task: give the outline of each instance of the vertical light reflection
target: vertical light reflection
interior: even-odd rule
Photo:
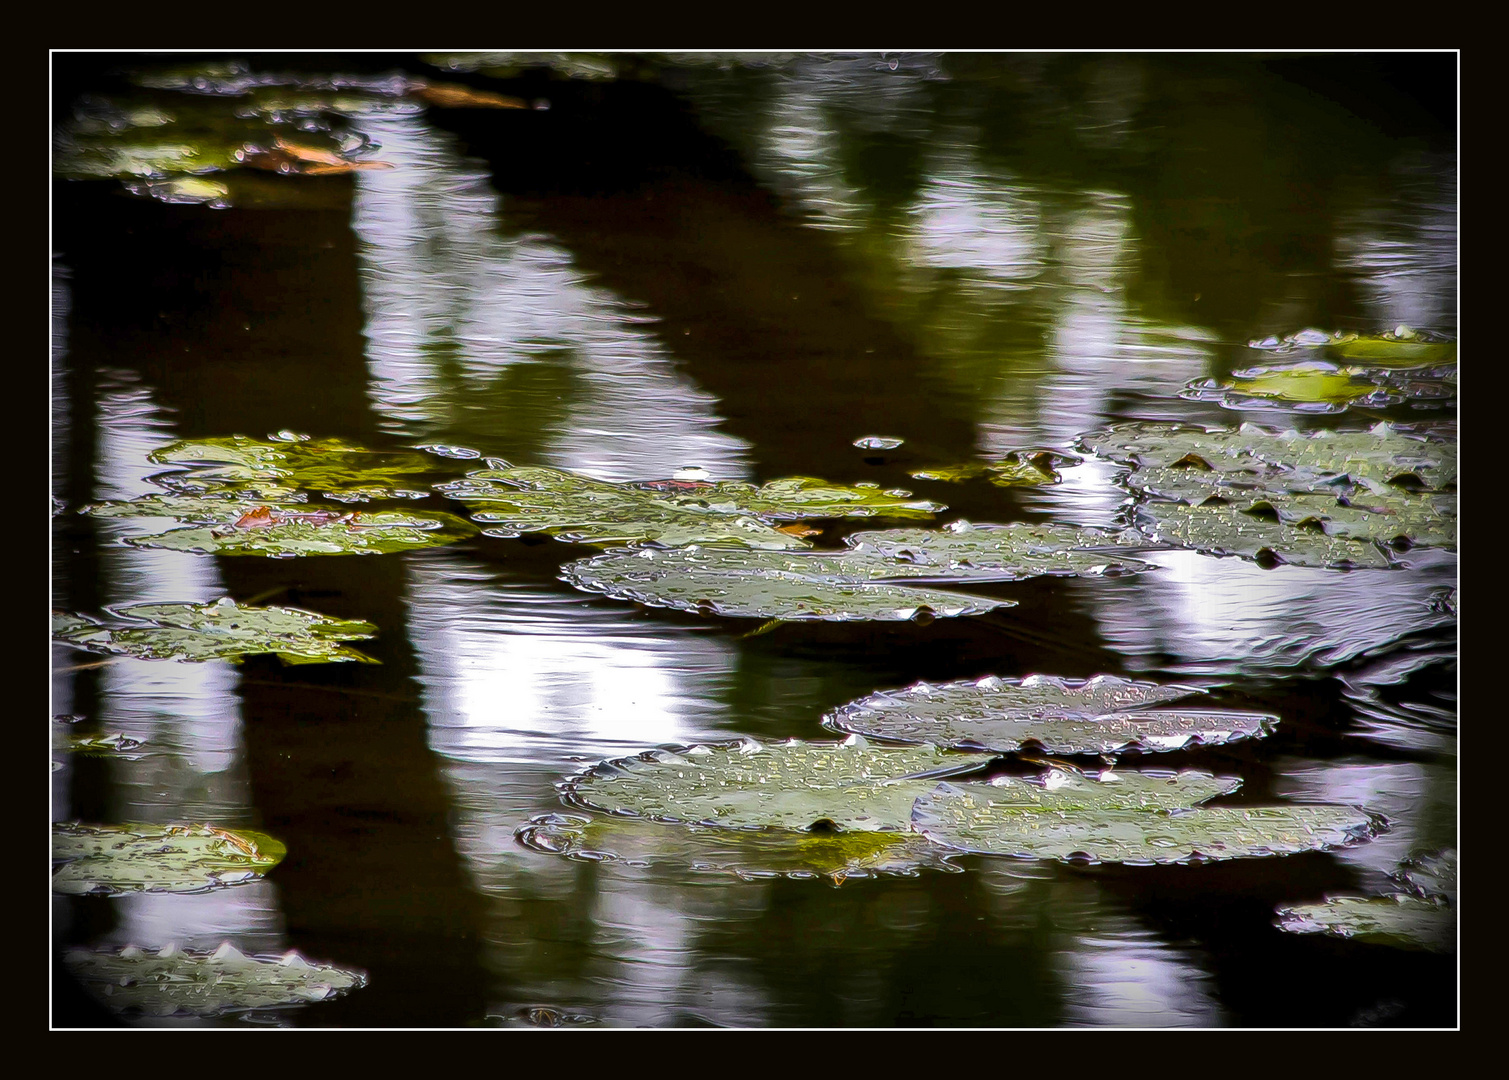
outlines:
[[[1166,670],[1217,675],[1310,665],[1333,666],[1386,651],[1411,634],[1444,625],[1450,620],[1431,607],[1432,596],[1455,581],[1456,558],[1450,553],[1420,549],[1410,554],[1414,569],[1341,571],[1286,565],[1266,569],[1236,557],[1218,558],[1185,551],[1151,551],[1140,556],[1161,569],[1129,579],[1092,582],[1094,590],[1078,590],[1108,645],[1136,665],[1160,666],[1151,659],[1161,653],[1173,658]]]
[[[227,662],[186,663],[119,658],[101,668],[101,728],[108,732],[119,732],[142,743],[135,757],[113,761],[118,821],[197,822],[234,826],[254,817],[245,766],[236,671]],[[274,887],[265,881],[189,896],[146,894],[120,899],[118,927],[110,940],[146,947],[174,943],[213,947],[230,937],[252,949],[279,949],[282,931]],[[95,498],[126,499],[159,490],[143,478],[161,469],[147,460],[147,452],[173,441],[172,423],[130,372],[104,372],[98,405]],[[212,559],[187,553],[133,548],[117,542],[132,527],[129,521],[100,519],[102,594],[109,607],[156,601],[205,602],[225,592]]]
[[[71,302],[68,270],[55,254],[51,264],[50,312],[51,322],[50,359],[50,450],[52,510],[54,514],[66,511],[65,489],[68,465],[70,399],[66,375],[68,314]],[[50,716],[71,715],[73,699],[73,680],[66,670],[79,662],[79,654],[73,650],[51,645]],[[54,757],[51,775],[51,811],[53,821],[68,818],[72,770],[66,753]],[[62,607],[66,597],[60,596],[56,574],[61,561],[54,551],[52,601],[53,608]]]
[[[1451,334],[1456,323],[1457,243],[1456,186],[1454,171],[1426,162],[1420,168],[1405,167],[1398,179],[1404,191],[1390,201],[1376,200],[1342,216],[1337,225],[1336,252],[1338,265],[1354,274],[1378,329],[1390,329],[1400,324]]]
[[[459,158],[450,143],[416,116],[383,111],[363,118],[367,130],[396,168],[359,174],[353,221],[359,244],[372,398],[391,430],[418,439],[458,442],[526,464],[549,464],[610,480],[661,478],[686,465],[700,465],[721,480],[747,476],[747,444],[720,431],[715,400],[682,376],[653,331],[655,320],[587,281],[566,250],[544,235],[505,236],[500,230],[499,200],[482,169]]]
[[[1277,795],[1302,801],[1357,805],[1384,815],[1390,824],[1388,830],[1367,843],[1336,852],[1336,858],[1373,874],[1363,888],[1387,889],[1381,877],[1398,871],[1400,862],[1413,853],[1457,847],[1457,792],[1456,759],[1454,753],[1432,762],[1376,762],[1351,758],[1322,763],[1291,758],[1279,762],[1280,777],[1275,789]]]
[[[1223,1026],[1225,1015],[1217,1000],[1213,977],[1184,950],[1166,945],[1127,917],[1097,918],[1097,931],[1078,936],[1071,947],[1057,954],[1064,981],[1064,1023],[1069,1026],[1109,1026],[1151,1028]]]

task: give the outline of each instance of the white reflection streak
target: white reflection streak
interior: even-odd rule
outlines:
[[[69,437],[68,417],[70,400],[65,376],[67,353],[68,314],[71,302],[68,270],[55,255],[52,261],[51,291],[50,460],[52,471],[50,489],[54,500],[61,504],[67,473]],[[53,676],[50,682],[50,715],[71,715],[73,698],[73,679],[61,670],[77,662],[75,651],[54,645],[50,649]],[[51,779],[51,804],[53,820],[62,820],[68,816],[72,772],[68,753],[55,756]],[[60,598],[53,593],[51,600],[53,607],[60,607]]]
[[[732,649],[710,638],[630,621],[625,613],[593,607],[584,598],[522,583],[487,580],[448,552],[427,552],[411,561],[409,602],[432,747],[440,754],[462,761],[563,761],[567,755],[618,756],[666,743],[684,743],[718,736],[722,696],[736,664]]]
[[[101,726],[105,732],[119,732],[142,742],[143,757],[116,763],[129,820],[224,823],[229,816],[243,817],[251,802],[244,775],[242,732],[235,668],[225,662],[187,663],[120,658],[101,669]],[[118,902],[120,921],[108,940],[148,947],[173,943],[210,948],[233,936],[248,949],[278,949],[282,924],[272,885],[262,882],[197,895],[141,894]],[[100,397],[95,493],[97,499],[126,499],[160,490],[143,478],[161,469],[147,460],[147,453],[174,440],[169,422],[132,375],[113,372],[114,389],[106,388]],[[129,531],[131,522],[101,519],[101,570],[109,606],[166,601],[205,602],[224,593],[212,560],[188,553],[136,548],[109,542],[109,536]]]
[[[1187,667],[1215,672],[1230,663],[1294,666],[1308,661],[1334,666],[1388,646],[1406,634],[1440,624],[1443,618],[1429,607],[1432,593],[1454,579],[1455,558],[1445,553],[1415,552],[1419,567],[1410,571],[1356,570],[1350,572],[1284,565],[1267,569],[1237,557],[1216,558],[1189,551],[1151,551],[1138,556],[1161,566],[1160,570],[1123,582],[1098,582],[1092,609],[1108,645],[1129,657],[1163,651],[1181,659]]]
[[[1380,331],[1403,324],[1420,329],[1448,331],[1454,326],[1457,271],[1457,222],[1454,181],[1447,181],[1448,190],[1436,192],[1419,203],[1372,207],[1353,213],[1339,222],[1336,242],[1338,263],[1354,272]]]
[[[1125,925],[1111,927],[1116,936],[1083,936],[1076,939],[1074,948],[1058,954],[1065,974],[1065,1022],[1070,1025],[1137,1027],[1215,1027],[1223,1024],[1222,1012],[1214,997],[1211,976],[1177,950],[1159,943],[1154,936],[1125,919]]]
[[[651,322],[607,291],[588,284],[567,251],[540,235],[506,238],[499,233],[498,201],[483,171],[462,161],[419,117],[373,113],[366,118],[367,127],[396,169],[360,174],[352,226],[359,237],[373,399],[380,412],[426,435],[445,431],[448,410],[466,406],[447,399],[431,351],[440,345],[457,354],[463,377],[481,385],[509,365],[537,362],[548,352],[579,375],[585,388],[566,404],[566,419],[550,432],[544,462],[608,480],[661,478],[686,465],[700,465],[721,480],[747,476],[747,445],[718,430],[716,400],[684,379],[648,327]]]
[[[1005,178],[989,176],[978,171],[971,160],[956,155],[935,162],[909,210],[906,262],[931,269],[966,270],[971,284],[993,288],[1025,288],[1043,273],[1046,265],[1040,227],[1040,212],[1027,189]]]

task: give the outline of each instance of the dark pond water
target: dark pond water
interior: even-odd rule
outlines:
[[[1125,578],[1043,578],[971,588],[1019,606],[932,623],[759,623],[658,610],[574,590],[558,568],[597,549],[535,537],[485,537],[402,555],[277,559],[204,555],[124,545],[131,522],[78,513],[86,504],[159,492],[149,452],[180,439],[290,432],[388,450],[440,445],[613,481],[658,479],[695,465],[715,479],[867,481],[949,504],[936,521],[1120,523],[1125,469],[1090,459],[1044,487],[913,480],[911,471],[1073,444],[1077,436],[1125,419],[1361,431],[1380,421],[1454,423],[1455,397],[1395,398],[1325,414],[1283,402],[1180,397],[1187,384],[1274,360],[1248,343],[1306,330],[1456,336],[1455,56],[1116,55],[444,57],[306,54],[240,57],[242,69],[144,87],[124,72],[195,67],[198,58],[55,57],[54,126],[123,145],[157,116],[203,116],[207,140],[238,122],[393,166],[329,174],[206,173],[225,189],[59,174],[52,191],[52,608],[89,614],[137,602],[234,599],[374,622],[373,665],[111,659],[55,644],[51,710],[57,732],[119,734],[141,743],[131,754],[53,754],[52,821],[198,823],[263,830],[288,848],[265,878],[200,893],[54,896],[54,1025],[969,1027],[1453,1026],[1457,1016],[1457,955],[1278,929],[1278,907],[1394,892],[1402,859],[1457,847],[1456,616],[1440,599],[1457,581],[1455,550],[1418,547],[1394,570],[1338,570],[1168,550],[1147,554],[1160,570]],[[823,714],[880,688],[1033,672],[1080,680],[1099,673],[1212,687],[1220,705],[1278,714],[1272,736],[1136,761],[1242,778],[1236,801],[1358,804],[1389,819],[1386,833],[1346,849],[1191,865],[1093,865],[967,856],[908,875],[770,878],[698,871],[685,829],[656,825],[617,860],[571,858],[521,844],[518,828],[564,807],[554,784],[591,763],[660,746],[737,738],[830,740]],[[159,1020],[107,1011],[62,962],[73,947],[215,948],[228,941],[247,954],[298,953],[367,973],[364,988],[298,1008]],[[520,98],[525,108],[449,107],[403,91],[402,76]],[[827,521],[820,547],[877,523]],[[436,482],[480,463],[434,455]],[[874,434],[905,440],[889,451],[854,446]],[[437,495],[408,506],[460,512]]]

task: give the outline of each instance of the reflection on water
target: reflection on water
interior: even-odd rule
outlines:
[[[53,569],[59,598],[87,591],[96,554],[99,606],[284,591],[353,615],[382,611],[382,666],[279,669],[112,659],[94,668],[56,649],[53,712],[91,711],[86,726],[140,740],[139,756],[67,762],[53,774],[53,817],[100,805],[112,820],[285,822],[308,842],[265,881],[193,896],[121,896],[102,922],[83,901],[60,902],[53,932],[70,940],[270,951],[359,932],[367,959],[448,987],[453,969],[484,984],[428,1004],[440,1022],[625,1026],[1228,1026],[1270,1017],[1232,986],[1274,950],[1270,898],[1294,903],[1329,888],[1378,887],[1406,854],[1456,844],[1455,638],[1441,594],[1457,581],[1454,553],[1413,549],[1407,570],[1338,572],[1173,552],[1148,553],[1160,569],[1134,578],[1001,584],[1019,608],[952,627],[748,629],[578,594],[555,578],[568,546],[489,538],[337,568],[316,560],[223,560],[120,544],[130,523],[90,518],[87,555]],[[598,111],[682,134],[737,151],[738,167],[707,178],[681,159],[603,179],[604,197],[559,199],[522,163],[506,178],[487,172],[509,152],[504,127],[399,100],[358,102],[350,121],[393,168],[322,179],[323,205],[350,206],[350,229],[304,212],[151,205],[129,228],[161,229],[168,312],[263,310],[268,296],[199,296],[189,271],[210,241],[241,237],[234,259],[273,259],[246,237],[288,237],[336,237],[337,318],[369,400],[346,418],[322,408],[334,434],[453,446],[612,480],[659,478],[696,464],[718,479],[755,479],[753,461],[791,460],[835,429],[845,456],[818,463],[833,479],[853,480],[855,435],[905,435],[899,452],[863,460],[881,487],[903,484],[930,432],[872,425],[873,416],[942,417],[951,451],[992,459],[1134,418],[1233,425],[1234,413],[1176,396],[1185,383],[1255,361],[1246,341],[1304,329],[1455,329],[1455,167],[1312,103],[1257,66],[1175,56],[732,56],[623,66],[618,79],[505,86],[552,104],[527,114],[562,169],[616,167],[570,141]],[[642,824],[612,861],[525,847],[518,827],[561,806],[555,783],[588,763],[657,746],[739,736],[819,738],[822,712],[879,687],[981,675],[1023,676],[1041,655],[1064,658],[1068,678],[1116,670],[1262,685],[1276,711],[1331,710],[1221,759],[1258,797],[1361,804],[1390,818],[1391,830],[1357,849],[1232,867],[1080,868],[974,857],[864,878],[739,877],[697,868],[698,844],[672,826]],[[106,348],[127,316],[80,290],[61,255],[53,263],[53,494],[60,499],[126,499],[153,491],[146,452],[178,437],[173,365],[131,371]],[[1114,524],[1128,496],[1111,465],[1086,461],[1049,487],[998,489],[983,481],[924,491],[974,520]],[[290,1013],[290,1023],[374,1025],[404,1014],[413,981],[380,978],[336,1005]],[[296,429],[306,394],[228,346],[240,366],[234,390],[190,372],[195,394],[252,394]],[[442,921],[391,880],[412,857],[457,880],[448,944],[423,936]],[[1284,980],[1369,983],[1370,960],[1303,942],[1284,955]],[[376,723],[410,734],[408,774],[435,797],[374,790],[393,769],[367,742]],[[810,375],[842,408],[817,411],[799,381],[762,379],[778,323],[782,352],[832,367]],[[326,336],[259,328],[258,348],[294,364]],[[822,267],[822,302],[801,305],[772,267]],[[195,337],[164,318],[151,324],[152,349],[173,357]],[[1399,992],[1414,1009],[1451,997],[1443,976]],[[1373,989],[1352,987],[1332,1012],[1361,1015]],[[110,236],[127,195],[92,208]],[[67,355],[70,339],[95,343],[88,364]],[[515,217],[511,182],[531,198]],[[1181,921],[1179,903],[1214,913]],[[1317,1022],[1299,1005],[1283,1021]]]
[[[1094,615],[1107,642],[1128,661],[1170,671],[1216,675],[1236,671],[1255,674],[1307,665],[1335,666],[1389,650],[1412,634],[1452,624],[1432,603],[1439,592],[1455,583],[1456,559],[1453,554],[1422,549],[1411,554],[1411,571],[1354,570],[1347,573],[1284,565],[1267,569],[1236,557],[1218,558],[1185,551],[1151,551],[1139,556],[1161,568],[1139,578],[1134,589],[1125,581],[1106,581],[1094,590],[1075,589]]]
[[[714,399],[680,376],[654,331],[655,320],[585,280],[566,251],[545,235],[504,235],[498,205],[485,171],[463,160],[418,117],[383,113],[364,117],[366,128],[396,168],[361,175],[352,224],[359,237],[373,402],[392,429],[413,438],[460,443],[523,465],[548,464],[608,480],[660,478],[690,464],[704,468],[716,479],[744,479],[746,445],[719,431]]]

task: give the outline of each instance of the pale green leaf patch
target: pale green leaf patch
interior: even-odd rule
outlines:
[[[1193,745],[1213,745],[1270,734],[1279,719],[1269,714],[1198,708],[1149,708],[1206,693],[1195,687],[1168,686],[1101,675],[1082,681],[1033,674],[1022,679],[985,678],[940,684],[920,682],[901,690],[880,691],[845,704],[822,719],[826,727],[871,738],[936,745],[954,749],[1010,753],[1033,747],[1056,754],[1110,754],[1177,750]]]
[[[227,597],[208,604],[178,603],[139,604],[114,610],[111,614],[128,625],[110,626],[95,619],[70,613],[53,614],[53,639],[81,648],[145,659],[164,659],[197,662],[221,658],[237,664],[246,654],[273,653],[289,664],[351,661],[376,664],[376,660],[340,642],[373,637],[377,627],[363,621],[337,619],[298,609],[278,607],[244,607]]]
[[[729,829],[774,829],[822,832],[909,832],[913,800],[936,784],[936,777],[978,769],[992,756],[951,753],[932,747],[883,747],[852,737],[841,743],[763,743],[753,740],[656,751],[603,763],[567,781],[563,794],[570,804],[594,811],[670,823],[697,824]]]
[[[98,1000],[115,1013],[153,1017],[180,1015],[203,1017],[299,1006],[331,999],[366,985],[366,973],[330,964],[314,963],[294,950],[279,956],[247,955],[228,942],[211,953],[181,949],[172,944],[153,950],[129,945],[114,950],[70,949],[62,957],[71,974]]]
[[[262,833],[241,829],[231,830],[205,825],[96,825],[77,823],[54,823],[52,831],[53,892],[110,895],[137,892],[195,893],[247,882],[263,875],[283,859],[286,850],[280,842]]]
[[[1162,864],[1282,855],[1338,848],[1370,839],[1382,826],[1381,818],[1360,808],[1324,805],[1234,806],[1201,807],[1194,804],[1237,790],[1240,781],[1192,771],[1163,774],[1106,771],[1097,776],[1060,766],[1051,768],[1041,778],[998,777],[989,784],[942,784],[917,798],[912,827],[937,843],[978,854],[1095,863]]]

